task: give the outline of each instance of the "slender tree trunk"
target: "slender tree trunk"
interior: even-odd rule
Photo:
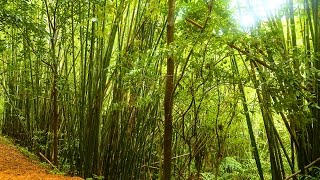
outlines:
[[[51,114],[53,137],[53,161],[54,165],[58,166],[58,99],[57,101],[58,95],[57,83],[58,79],[58,59],[56,56],[56,49],[57,23],[57,19],[56,12],[54,12],[51,16],[49,5],[47,0],[44,1],[45,4],[47,17],[49,26],[50,34],[50,39],[51,59],[52,61],[50,66],[52,71],[52,78],[53,84],[52,82],[51,99],[51,104],[52,116]],[[55,5],[56,8],[58,5],[58,0]]]
[[[265,180],[264,179],[263,171],[259,155],[259,153],[253,130],[253,128],[250,117],[249,110],[247,103],[247,102],[243,85],[241,81],[238,84],[239,88],[242,98],[242,102],[245,115],[249,133],[250,141],[252,149],[259,175],[261,180]],[[238,67],[235,58],[232,59],[232,64],[235,72],[237,76],[241,77],[239,73]]]
[[[58,67],[56,55],[55,39],[56,29],[54,24],[51,40],[52,66],[52,75],[53,79],[52,90],[52,95],[51,93],[52,99],[51,98],[52,108],[52,121],[53,139],[53,161],[54,165],[58,166],[58,100],[57,102],[58,94],[57,90],[58,72]]]
[[[172,119],[173,99],[173,95],[174,83],[173,79],[174,71],[174,60],[172,55],[170,55],[167,60],[167,67],[166,86],[164,104],[165,119],[164,130],[164,158],[163,179],[165,180],[169,180],[171,176],[171,169],[172,137]],[[173,42],[174,38],[174,18],[175,4],[175,0],[168,0],[168,15],[167,36],[167,44],[169,45]]]
[[[55,71],[53,75],[53,81],[52,98],[53,98],[52,103],[52,109],[53,131],[53,159],[54,165],[58,166],[58,112],[57,95],[57,72]]]

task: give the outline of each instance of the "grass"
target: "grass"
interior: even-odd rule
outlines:
[[[0,141],[6,145],[10,146],[14,146],[14,144],[12,139],[8,137],[0,136]]]
[[[29,151],[25,148],[20,146],[16,146],[19,151],[24,155],[26,156],[33,161],[37,161],[39,164],[39,160],[40,161],[38,156],[33,153]]]

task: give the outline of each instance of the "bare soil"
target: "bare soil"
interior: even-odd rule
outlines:
[[[31,160],[22,154],[17,148],[12,145],[5,143],[0,139],[0,180],[80,180],[83,178],[75,177],[71,177],[60,175],[50,174],[48,169],[41,167],[37,161]]]

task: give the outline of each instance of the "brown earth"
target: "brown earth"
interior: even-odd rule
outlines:
[[[48,169],[41,167],[37,161],[33,161],[28,158],[18,151],[17,148],[12,145],[8,144],[4,142],[0,139],[0,180],[80,180],[83,178],[75,177],[71,177],[60,175],[50,174]]]

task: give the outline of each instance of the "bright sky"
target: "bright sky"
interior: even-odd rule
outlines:
[[[231,7],[232,8],[236,10],[235,18],[244,29],[252,27],[256,24],[257,21],[262,20],[266,20],[267,18],[267,14],[271,12],[273,13],[279,10],[286,0],[232,0]]]

